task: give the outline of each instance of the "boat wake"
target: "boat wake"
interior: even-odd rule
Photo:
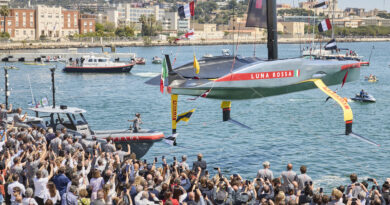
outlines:
[[[132,75],[140,77],[147,78],[155,77],[159,75],[160,75],[160,73],[152,72],[142,72],[138,73],[132,73]]]

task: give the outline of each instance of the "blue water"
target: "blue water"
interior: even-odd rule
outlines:
[[[368,144],[354,138],[341,135],[345,128],[342,111],[334,101],[324,102],[327,96],[317,89],[268,98],[233,102],[231,115],[235,119],[253,128],[250,132],[230,123],[223,123],[219,100],[200,99],[190,102],[187,96],[179,96],[179,113],[197,108],[189,123],[179,123],[178,128],[178,146],[172,147],[162,142],[156,143],[145,157],[150,162],[155,157],[165,155],[168,160],[186,154],[191,162],[196,159],[197,153],[203,153],[205,159],[208,163],[210,172],[213,172],[212,166],[218,166],[226,174],[240,173],[243,177],[254,178],[263,161],[267,160],[271,162],[271,167],[276,177],[284,170],[287,163],[293,163],[295,169],[298,173],[300,165],[306,165],[317,186],[329,188],[348,183],[348,175],[354,172],[362,179],[373,177],[383,180],[387,177],[390,166],[388,159],[390,151],[389,134],[390,128],[389,121],[390,87],[388,67],[389,58],[388,49],[389,43],[345,43],[338,46],[351,48],[368,59],[373,45],[375,46],[370,67],[363,67],[360,80],[345,85],[341,90],[339,86],[332,86],[333,89],[339,88],[339,94],[344,97],[352,97],[363,88],[377,99],[377,103],[371,104],[350,103],[354,114],[353,131],[382,144],[380,148]],[[160,73],[161,65],[151,65],[151,57],[165,53],[176,55],[175,66],[191,61],[194,51],[199,58],[207,52],[218,56],[223,48],[234,49],[231,45],[219,46],[117,48],[117,52],[134,52],[148,60],[147,65],[137,65],[130,74],[65,74],[58,69],[56,73],[57,104],[80,107],[88,111],[86,117],[93,129],[122,129],[128,127],[127,119],[132,119],[135,112],[141,112],[145,127],[163,131],[168,135],[170,131],[170,95],[160,94],[159,87],[147,86],[143,82]],[[28,76],[30,77],[33,94],[37,100],[46,96],[51,100],[51,84],[49,66],[28,66],[18,63],[14,63],[20,69],[9,71],[11,92],[10,101],[16,106],[27,108],[31,98]],[[279,58],[285,58],[299,56],[299,45],[279,45]],[[237,52],[243,56],[253,56],[254,45],[240,45]],[[256,45],[256,56],[266,58],[266,45]],[[379,83],[367,83],[363,78],[371,73],[379,77]],[[87,52],[99,52],[101,49],[82,49]],[[0,85],[4,85],[4,79],[0,77]],[[0,96],[0,100],[4,102],[4,96]]]

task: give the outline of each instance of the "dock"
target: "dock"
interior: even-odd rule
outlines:
[[[53,61],[57,60],[61,61],[65,61],[74,60],[81,57],[86,56],[93,55],[97,57],[108,57],[117,61],[130,61],[136,57],[136,53],[126,53],[106,52],[100,53],[88,52],[90,53],[79,52],[75,49],[70,48],[64,51],[51,52],[46,50],[41,52],[33,51],[34,52],[24,51],[16,51],[4,53],[0,53],[0,60],[3,62],[32,62]]]

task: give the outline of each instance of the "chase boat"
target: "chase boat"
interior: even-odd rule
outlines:
[[[123,73],[130,72],[134,65],[134,63],[113,62],[110,58],[104,57],[98,57],[94,56],[90,55],[92,56],[85,56],[81,58],[79,62],[70,62],[63,70],[64,72],[85,73]]]
[[[366,94],[365,93],[362,97],[360,94],[356,94],[354,98],[351,98],[351,100],[361,102],[365,102],[372,103],[376,102],[376,100],[372,95]]]
[[[105,138],[111,137],[115,144],[122,144],[123,149],[127,150],[127,144],[131,145],[131,151],[136,154],[137,159],[143,157],[153,145],[156,142],[160,141],[164,138],[164,134],[161,132],[148,129],[141,129],[139,132],[135,133],[130,129],[116,130],[93,131],[86,120],[84,115],[86,110],[75,107],[69,107],[62,105],[62,106],[30,108],[30,110],[35,112],[36,117],[31,117],[32,123],[29,119],[25,120],[27,124],[45,128],[50,127],[54,130],[60,130],[63,128],[67,128],[68,133],[76,137],[80,137],[84,134],[86,135],[88,140],[96,140],[102,143],[106,142]]]

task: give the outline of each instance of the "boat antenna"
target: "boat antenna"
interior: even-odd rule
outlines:
[[[278,57],[277,35],[277,24],[276,5],[276,0],[267,0],[267,31],[268,41],[267,45],[268,49],[268,60],[276,60]]]
[[[32,100],[33,105],[35,106],[35,105],[36,101],[35,103],[33,92],[32,89],[31,82],[29,74],[28,73],[28,78],[30,90],[31,94]]]
[[[332,3],[332,26],[334,26],[335,11],[335,5],[337,2],[337,0],[333,0]],[[332,31],[332,39],[334,39],[334,32],[335,28],[333,28]]]
[[[56,68],[50,68],[52,81],[52,96],[53,100],[52,98],[53,103],[53,107],[54,109],[56,105],[55,104],[55,72]]]

